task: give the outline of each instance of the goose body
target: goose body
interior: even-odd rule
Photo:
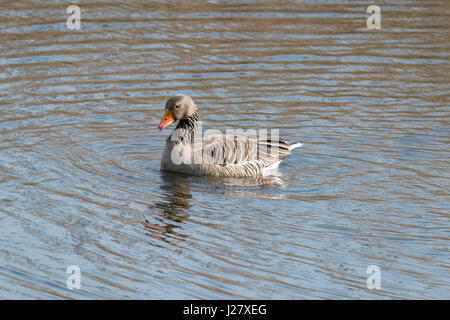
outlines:
[[[193,175],[209,176],[238,177],[264,176],[271,174],[291,151],[293,149],[302,145],[301,143],[290,144],[282,140],[264,135],[257,136],[251,132],[246,134],[241,132],[232,134],[204,134],[198,131],[199,117],[198,110],[193,100],[188,95],[177,95],[167,100],[164,116],[159,126],[160,130],[177,121],[179,121],[175,129],[167,139],[161,162],[161,170],[183,173]]]

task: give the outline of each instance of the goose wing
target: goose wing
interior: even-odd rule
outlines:
[[[281,140],[261,139],[245,135],[214,135],[212,136],[205,136],[202,141],[203,159],[208,163],[213,163],[218,165],[241,164],[248,162],[253,162],[268,166],[281,161],[288,155],[292,149],[299,145],[293,145]]]

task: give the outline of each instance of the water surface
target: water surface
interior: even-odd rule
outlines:
[[[449,105],[449,1],[378,1],[382,14],[381,30],[367,30],[367,1],[82,1],[80,31],[66,28],[68,1],[5,1],[0,14],[0,298],[15,299],[238,299],[385,299],[450,298],[449,263],[449,152],[450,130]],[[304,143],[281,164],[280,174],[269,178],[227,179],[185,176],[161,172],[159,163],[168,131],[157,131],[166,98],[176,93],[191,94],[200,109],[204,129],[252,128],[279,129],[283,138]],[[78,265],[82,271],[81,290],[66,289],[67,266]],[[366,288],[367,266],[376,264],[381,270],[381,290]]]

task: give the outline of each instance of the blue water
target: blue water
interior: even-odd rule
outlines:
[[[58,1],[17,1],[5,4],[0,13],[0,298],[7,299],[368,299],[449,299],[449,140],[449,56],[448,7],[447,1],[381,1],[382,29],[366,29],[366,1],[282,1],[127,2],[82,1],[81,31],[66,29],[66,5]],[[227,179],[187,176],[160,172],[160,160],[168,130],[157,131],[166,99],[177,92],[191,95],[199,107],[204,129],[279,129],[280,137],[304,143],[283,162],[277,175],[265,178]],[[68,289],[66,268],[76,264],[81,270],[81,289]],[[380,268],[380,289],[367,288],[369,264]]]

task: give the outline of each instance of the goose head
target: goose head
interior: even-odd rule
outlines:
[[[158,124],[158,129],[161,130],[165,128],[174,122],[186,119],[186,120],[191,118],[199,111],[195,104],[192,98],[187,95],[183,94],[177,94],[167,100],[165,108],[165,112],[163,117],[159,125]]]

